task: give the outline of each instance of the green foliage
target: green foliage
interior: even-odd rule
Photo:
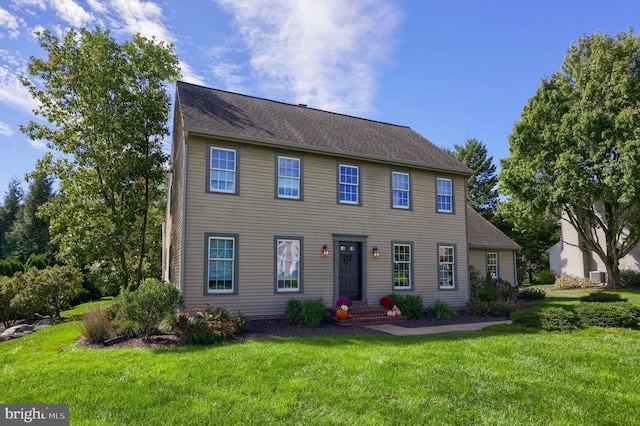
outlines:
[[[518,297],[522,299],[530,301],[535,300],[543,300],[546,296],[546,292],[540,289],[534,288],[518,288]]]
[[[574,313],[559,307],[550,307],[537,311],[541,322],[540,329],[547,331],[569,331],[575,329],[578,322],[578,319]]]
[[[513,311],[524,309],[528,309],[532,307],[530,304],[523,300],[506,300],[484,301],[477,299],[472,299],[467,304],[470,314],[481,316],[485,316],[508,317]]]
[[[8,258],[0,261],[0,276],[13,277],[16,272],[24,272],[24,265],[16,259],[12,258]]]
[[[27,259],[24,265],[24,270],[28,270],[34,267],[38,269],[44,269],[48,266],[48,262],[46,254],[41,254],[31,253]]]
[[[396,293],[393,293],[389,295],[393,300],[394,303],[402,313],[402,315],[408,317],[406,318],[415,319],[422,318],[424,315],[424,308],[423,299],[421,295],[414,294],[410,294],[404,295]]]
[[[599,292],[593,292],[586,296],[579,297],[581,302],[624,302],[629,299],[623,299],[620,295],[615,293]]]
[[[585,245],[606,265],[608,285],[614,287],[619,283],[619,260],[629,253],[640,241],[640,209],[636,208],[640,200],[640,112],[637,107],[640,100],[640,38],[629,30],[614,37],[600,33],[582,36],[568,48],[561,72],[555,72],[543,80],[537,91],[528,101],[509,138],[511,156],[501,160],[500,185],[501,192],[514,206],[516,224],[529,222],[545,214],[556,215],[562,211],[563,218],[574,228]],[[613,240],[605,245],[601,243],[601,235],[614,236]]]
[[[578,277],[564,274],[555,279],[554,287],[558,289],[572,289],[587,288],[596,287],[599,283],[595,280],[584,277]]]
[[[108,33],[97,28],[92,32],[86,29],[68,31],[61,41],[50,31],[39,32],[37,36],[40,46],[48,55],[47,59],[32,58],[28,66],[29,73],[42,84],[37,85],[25,77],[19,79],[38,103],[35,113],[50,123],[32,121],[20,130],[31,138],[43,140],[53,152],[65,154],[58,159],[48,153],[38,164],[38,170],[46,172],[57,179],[60,188],[57,196],[41,208],[42,217],[49,220],[53,242],[59,246],[59,256],[67,262],[83,266],[97,264],[104,268],[115,268],[122,288],[131,280],[138,286],[144,277],[156,276],[161,232],[164,168],[167,157],[162,148],[163,139],[170,133],[167,127],[170,109],[170,100],[165,87],[179,77],[179,65],[172,46],[136,35],[119,45]]]
[[[240,314],[236,317],[232,316],[229,310],[207,305],[205,309],[195,308],[192,314],[188,313],[183,313],[173,322],[173,326],[180,341],[186,344],[192,344],[203,345],[220,342],[231,339],[236,334],[245,330],[248,325],[248,321],[244,315]]]
[[[95,304],[93,305],[89,305],[86,312],[82,315],[82,321],[81,332],[86,341],[93,344],[103,343],[106,340],[111,337],[113,330],[110,315],[110,310],[108,306]]]
[[[303,309],[303,305],[301,300],[292,298],[288,300],[287,305],[286,312],[287,318],[287,322],[293,324],[303,324],[303,315],[302,317]]]
[[[7,191],[2,204],[0,207],[0,259],[9,257],[13,249],[12,243],[8,241],[6,237],[10,232],[17,217],[19,211],[22,206],[22,202],[24,197],[24,193],[20,185],[20,181],[16,178],[12,178],[9,182]]]
[[[477,298],[484,285],[483,279],[482,278],[480,272],[471,266],[469,266],[470,286],[471,295],[471,299]]]
[[[437,299],[433,306],[427,307],[427,316],[434,317],[438,319],[447,318],[451,318],[459,315],[459,312],[448,303]]]
[[[18,319],[22,316],[18,309],[11,304],[17,293],[16,287],[12,279],[0,276],[0,320],[6,328],[13,326]]]
[[[496,301],[500,299],[500,294],[496,286],[496,282],[490,274],[487,274],[484,281],[482,290],[479,291],[478,298],[479,300],[485,302],[492,301]]]
[[[552,284],[555,282],[556,278],[555,274],[553,273],[548,269],[547,269],[538,273],[535,278],[535,283],[538,284]]]
[[[79,270],[71,266],[64,266],[56,265],[40,270],[33,268],[23,273],[17,272],[12,279],[16,289],[16,294],[10,305],[31,319],[35,314],[48,315],[54,318],[60,318],[60,310],[70,306],[70,302],[85,291],[82,286],[83,276]]]
[[[287,308],[286,313],[288,322],[294,324],[302,324],[308,327],[317,327],[329,319],[329,317],[327,309],[322,298],[318,298],[311,300],[305,300],[301,301],[296,299],[290,299],[287,303]]]
[[[510,315],[513,325],[519,325],[530,328],[541,328],[541,320],[537,310],[530,309],[524,309],[520,310],[517,310],[511,313]]]
[[[620,285],[623,287],[629,287],[640,288],[640,272],[633,270],[620,270]]]
[[[138,289],[134,291],[127,290],[114,300],[114,307],[116,314],[116,319],[134,322],[135,333],[140,335],[145,339],[156,333],[162,321],[174,315],[185,306],[178,289],[173,284],[166,282],[162,282],[156,279],[149,278],[144,280]]]
[[[636,327],[640,318],[640,309],[636,306],[628,302],[595,302],[591,303],[580,303],[574,309],[580,320],[581,324],[588,326],[611,327]]]

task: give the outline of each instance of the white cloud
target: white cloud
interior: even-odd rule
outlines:
[[[251,56],[250,64],[256,77],[270,96],[283,97],[296,103],[305,103],[312,107],[354,114],[368,112],[375,94],[379,67],[383,64],[391,49],[393,33],[400,20],[400,12],[384,0],[366,0],[358,1],[336,0],[218,0],[225,10],[233,15],[234,22]]]
[[[48,148],[45,142],[41,140],[37,140],[27,139],[27,141],[32,147],[36,149],[45,151],[49,149]]]
[[[107,12],[107,7],[101,2],[97,0],[88,0],[87,3],[91,9],[97,13],[104,14]]]
[[[154,36],[158,39],[170,43],[175,43],[175,36],[166,28],[162,22],[163,14],[162,8],[157,4],[152,2],[136,0],[114,0],[109,4],[117,13],[119,16],[121,30],[130,34],[139,33],[146,38],[150,38]]]
[[[84,27],[94,21],[93,16],[85,10],[73,0],[50,0],[50,6],[55,10],[58,17],[67,23],[75,27]]]
[[[27,89],[22,85],[18,79],[18,75],[26,75],[26,63],[17,55],[13,54],[9,51],[0,49],[0,102],[12,107],[17,108],[29,113],[37,106],[37,102],[33,99]]]
[[[21,23],[25,23],[23,19],[15,16],[5,9],[0,6],[0,28],[4,27],[8,30],[8,34],[11,39],[16,39],[20,35],[19,28]],[[0,38],[4,37],[4,33],[0,33]]]
[[[228,90],[236,92],[244,92],[246,90],[243,84],[246,80],[246,78],[242,73],[242,68],[239,64],[221,63],[213,66],[213,74],[218,78],[226,83]]]
[[[182,75],[181,80],[195,84],[204,85],[204,82],[201,76],[200,76],[194,71],[190,65],[182,61],[181,60],[179,64],[181,71]]]
[[[0,135],[2,135],[10,137],[13,135],[13,132],[9,124],[2,122],[0,122]]]

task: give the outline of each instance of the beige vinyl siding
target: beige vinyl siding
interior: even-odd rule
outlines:
[[[516,267],[514,257],[514,251],[509,250],[489,249],[483,249],[471,248],[469,251],[470,266],[479,272],[481,278],[485,278],[487,271],[487,253],[498,253],[498,266],[499,278],[500,278],[512,284],[517,284],[516,275]]]
[[[393,291],[391,241],[411,241],[413,245],[414,284],[412,293],[422,294],[426,306],[438,299],[444,300],[455,306],[463,306],[468,300],[467,246],[464,189],[464,177],[442,174],[436,176],[453,178],[455,214],[436,214],[435,172],[412,169],[412,192],[413,210],[392,209],[390,205],[390,166],[359,161],[361,181],[361,205],[337,204],[336,170],[338,162],[355,163],[351,160],[313,154],[303,154],[200,138],[188,140],[186,229],[185,258],[185,299],[188,309],[210,303],[249,315],[284,314],[287,300],[293,297],[308,299],[322,297],[327,305],[333,305],[335,296],[334,235],[367,236],[363,246],[363,293],[371,305],[377,305],[379,298]],[[205,295],[205,236],[206,232],[239,234],[237,295]],[[274,293],[274,255],[273,238],[276,234],[304,237],[304,293]],[[210,144],[239,149],[239,195],[206,193],[206,149]],[[275,174],[274,158],[278,154],[304,157],[304,201],[279,199],[274,196]],[[438,290],[438,243],[456,245],[456,290]],[[325,243],[332,253],[325,258],[320,252]],[[377,246],[381,252],[378,258],[371,256],[372,246]]]
[[[166,273],[165,279],[173,283],[182,291],[184,291],[184,284],[181,279],[182,275],[182,258],[184,254],[182,249],[184,213],[183,208],[185,194],[184,193],[184,135],[179,110],[176,110],[174,118],[172,150],[170,162],[171,168],[171,183],[173,188],[168,188],[168,204],[167,218],[165,226],[165,231],[168,235],[168,240],[167,255],[169,264]],[[179,105],[176,105],[176,109],[179,109]]]

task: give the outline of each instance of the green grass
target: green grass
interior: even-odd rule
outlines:
[[[73,344],[80,334],[72,323],[64,323],[0,345],[0,403],[69,403],[72,425],[225,425],[246,424],[363,425],[430,424],[445,425],[488,424],[497,425],[640,424],[640,365],[636,360],[640,349],[640,331],[592,328],[571,333],[532,332],[512,326],[494,326],[484,331],[408,337],[372,336],[258,339],[215,346],[166,349],[91,349]]]
[[[548,285],[539,285],[531,286],[531,288],[537,288],[543,290],[548,296],[561,296],[574,297],[578,298],[594,292],[603,292],[619,294],[622,298],[635,299],[640,299],[640,290],[631,289],[627,288],[623,289],[609,289],[600,287],[596,288],[576,289],[556,289],[552,283]]]

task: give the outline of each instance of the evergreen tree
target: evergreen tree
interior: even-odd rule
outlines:
[[[12,248],[7,240],[7,235],[13,226],[21,207],[24,196],[24,193],[17,178],[13,178],[9,183],[8,189],[5,196],[2,206],[0,206],[0,258],[6,258],[10,255]]]

